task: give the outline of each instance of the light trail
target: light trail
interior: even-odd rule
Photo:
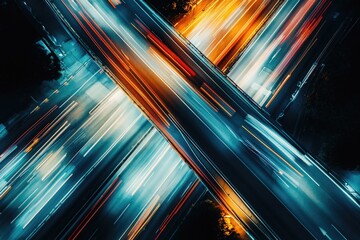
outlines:
[[[238,95],[225,95],[204,76],[219,77],[201,61],[186,59],[195,56],[182,45],[181,41],[174,36],[153,16],[137,6],[138,2],[129,1],[120,9],[115,9],[105,1],[106,5],[101,5],[101,1],[94,2],[78,1],[72,8],[68,4],[69,15],[64,6],[67,0],[58,3],[70,23],[101,58],[108,71],[114,74],[116,80],[146,113],[183,156],[193,155],[197,157],[187,159],[216,195],[232,209],[237,208],[232,213],[244,215],[249,212],[238,210],[252,205],[242,204],[238,187],[242,189],[241,193],[260,209],[262,218],[267,213],[261,210],[261,206],[267,208],[270,204],[280,210],[271,214],[271,219],[278,231],[293,236],[293,228],[307,236],[309,230],[321,220],[329,226],[333,225],[342,233],[353,226],[344,226],[340,218],[327,219],[328,213],[315,202],[313,197],[321,196],[318,201],[322,201],[330,206],[352,209],[344,198],[338,194],[339,202],[330,197],[324,186],[330,183],[311,166],[303,167],[323,188],[317,186],[304,175],[297,190],[290,188],[285,192],[283,186],[267,180],[269,176],[256,166],[254,160],[257,156],[247,151],[246,140],[241,138],[238,121],[244,121],[244,113],[250,112],[258,117],[265,125],[265,119],[244,101],[240,109],[231,98]],[[88,196],[89,205],[84,200],[76,206],[77,213],[67,227],[73,229],[82,229],[77,236],[87,238],[95,236],[129,236],[140,236],[153,222],[146,217],[158,215],[168,196],[173,196],[173,191],[178,191],[181,196],[188,183],[179,189],[173,186],[184,176],[194,179],[186,173],[188,169],[180,168],[181,159],[174,152],[166,151],[172,157],[163,157],[160,161],[178,160],[175,165],[157,163],[156,170],[167,174],[158,175],[153,172],[142,171],[148,177],[137,185],[131,181],[135,171],[148,166],[143,159],[156,153],[153,149],[158,146],[159,141],[146,141],[150,146],[137,151],[139,139],[148,139],[150,124],[144,119],[142,125],[133,130],[133,141],[130,137],[116,147],[112,148],[114,139],[119,139],[120,128],[123,132],[140,112],[124,109],[129,115],[126,121],[113,126],[118,130],[108,131],[110,141],[103,140],[96,144],[97,151],[89,151],[86,161],[78,151],[104,123],[111,125],[107,120],[114,114],[120,114],[115,111],[118,105],[107,108],[107,114],[93,114],[99,117],[94,128],[88,127],[86,134],[72,135],[81,124],[76,119],[87,119],[82,114],[90,112],[94,106],[71,112],[63,121],[71,120],[71,132],[66,132],[64,139],[54,142],[54,146],[61,147],[65,140],[68,144],[76,142],[64,160],[72,159],[71,164],[62,166],[72,173],[69,183],[82,181],[76,190]],[[175,54],[180,52],[179,58],[196,73],[196,80],[184,78],[183,69],[174,70],[173,66],[161,63],[151,52],[150,47],[149,39],[134,30],[126,16],[134,16],[124,6],[135,9],[144,22],[148,22],[154,34]],[[213,91],[237,112],[230,116],[221,111],[217,112],[198,94],[199,85],[192,83],[200,78],[206,82]],[[96,203],[114,179],[122,179],[122,184],[112,192],[103,204]],[[24,231],[31,225],[36,229],[52,211],[45,208],[46,212],[40,211]],[[314,207],[310,211],[318,218],[309,218],[308,212],[301,208],[299,200]],[[261,141],[268,145],[272,144],[283,150],[289,151],[281,142],[277,145],[267,138],[262,137]],[[67,198],[75,185],[65,184],[66,189],[59,199]],[[117,228],[99,227],[108,223],[102,219],[109,219],[111,223],[116,222]],[[13,188],[5,197],[8,203],[16,193]],[[137,188],[133,195],[125,190],[132,184]],[[91,188],[93,193],[87,193],[90,183],[89,178],[98,184]],[[167,61],[173,61],[160,50],[158,55]],[[57,173],[61,174],[64,169],[59,168],[56,173],[51,173],[45,181],[49,180]],[[176,145],[178,139],[185,139],[186,145]],[[83,176],[82,168],[86,168],[86,179],[82,182]],[[83,212],[90,213],[91,218],[83,218]],[[171,175],[176,170],[184,174]],[[310,233],[318,237],[320,233],[315,231]],[[168,125],[160,119],[159,114],[167,121]],[[91,211],[93,205],[98,206],[95,211]],[[159,200],[153,201],[155,196],[160,196]],[[267,155],[265,149],[259,149],[263,153]],[[336,194],[337,189],[329,185]],[[101,178],[102,174],[112,176]],[[137,216],[144,216],[139,222]],[[135,200],[140,202],[128,205]],[[157,74],[160,70],[165,76]],[[39,181],[41,187],[46,184]],[[250,212],[251,217],[258,218]],[[264,223],[260,218],[259,225]],[[122,60],[127,66],[121,65]],[[129,148],[130,152],[122,151]],[[117,10],[123,11],[123,16]],[[76,153],[75,157],[68,155]],[[32,150],[29,154],[37,153]],[[134,158],[133,153],[139,154]],[[34,150],[40,147],[36,145]],[[146,206],[152,207],[146,210]],[[205,134],[195,134],[201,132]]]
[[[78,195],[89,183],[90,179],[101,176],[106,177],[107,172],[100,171],[106,166],[112,166],[109,170],[124,162],[120,172],[124,173],[135,170],[138,165],[134,161],[138,161],[139,157],[134,155],[128,159],[125,152],[121,154],[120,149],[127,149],[131,152],[139,153],[141,144],[154,142],[156,146],[161,147],[155,142],[165,142],[139,111],[134,107],[125,94],[120,91],[112,84],[112,89],[107,90],[100,81],[101,71],[97,70],[79,82],[79,88],[73,88],[73,92],[66,98],[59,98],[61,111],[56,105],[38,120],[14,142],[8,148],[2,155],[0,190],[0,198],[2,202],[0,206],[1,216],[14,212],[15,216],[7,222],[4,218],[0,217],[0,221],[4,228],[0,232],[0,238],[15,239],[27,237],[29,239],[36,235],[49,224],[49,219],[53,219],[59,212],[64,211],[64,203],[74,205]],[[137,189],[145,185],[151,186],[159,181],[152,181],[167,172],[167,181],[171,181],[171,185],[156,186],[156,190],[167,203],[162,207],[158,206],[158,212],[153,212],[141,226],[145,226],[153,217],[166,216],[166,209],[174,203],[168,202],[166,196],[177,196],[182,187],[194,180],[194,175],[189,168],[179,168],[180,158],[167,146],[166,150],[158,157],[159,163],[164,164],[164,156],[171,156],[162,171],[153,171],[160,166],[152,165],[151,169],[147,168],[147,174],[136,187],[132,194],[137,194]],[[90,94],[95,88],[97,93],[105,97],[93,102],[84,101],[86,94]],[[103,200],[80,228],[85,227],[107,203]],[[151,161],[146,155],[141,155],[144,163]],[[146,134],[150,131],[148,140],[144,141],[142,134]],[[134,217],[134,209],[128,213],[128,218]],[[136,179],[125,178],[126,182],[134,183]],[[125,156],[121,162],[116,161],[117,156]],[[14,230],[10,232],[5,231],[10,226],[14,226]],[[136,144],[132,143],[132,139],[140,141]],[[136,236],[143,227],[139,226]],[[73,80],[77,80],[80,76],[74,76]],[[119,218],[116,223],[124,221]],[[111,83],[108,78],[107,86]]]
[[[330,3],[325,0],[318,1],[312,0],[307,0],[302,2],[290,0],[285,2],[281,8],[271,18],[263,29],[260,34],[255,37],[237,61],[230,70],[228,75],[232,80],[261,106],[269,107],[269,106],[287,82],[291,75],[288,71],[289,67],[293,65],[295,60],[301,49],[311,37],[321,22],[324,14]],[[283,75],[287,77],[282,79]]]
[[[175,26],[177,30],[194,44],[207,58],[220,68],[224,70],[228,68],[232,61],[265,23],[269,17],[275,10],[282,1],[255,0],[257,1],[240,1],[232,0],[230,1],[212,1],[204,5],[202,12],[201,9],[196,11],[195,16],[191,13],[178,21]]]

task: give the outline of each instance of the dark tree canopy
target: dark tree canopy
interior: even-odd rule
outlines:
[[[147,0],[154,8],[167,18],[170,22],[174,23],[178,20],[177,19],[191,10],[198,0],[167,0],[163,1],[153,0]]]
[[[36,43],[41,39],[34,27],[13,1],[8,1],[0,0],[0,22],[1,40],[0,49],[1,53],[0,76],[0,98],[1,106],[0,122],[5,120],[6,118],[20,110],[30,101],[30,95],[39,90],[40,83],[45,80],[48,81],[56,79],[60,76],[61,69],[59,60],[56,55],[48,53],[41,45]]]
[[[359,44],[360,40],[360,24],[358,23],[344,40],[335,46],[333,50],[325,61],[325,66],[324,70],[317,81],[311,87],[312,91],[307,100],[307,110],[306,123],[309,134],[317,137],[321,145],[317,154],[319,158],[329,163],[329,165],[340,169],[354,170],[359,168],[360,164],[360,159],[358,155],[359,141],[357,140],[360,133],[360,97],[357,80],[359,80],[358,73],[360,48]]]
[[[197,240],[201,239],[212,240],[237,240],[241,239],[240,235],[231,228],[230,229],[224,218],[225,214],[222,210],[217,203],[210,200],[206,200],[197,204],[184,221],[176,235],[176,239],[180,239]]]

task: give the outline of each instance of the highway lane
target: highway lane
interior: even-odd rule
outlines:
[[[140,51],[143,47],[138,44],[140,41],[144,41],[141,35],[136,36],[136,41],[137,42],[133,41],[134,37],[134,33],[127,33],[124,25],[113,24],[103,29],[115,29],[117,30],[115,34],[111,33],[114,36],[121,36],[126,39],[126,38],[130,38],[127,43],[123,43],[120,40],[117,44],[124,46],[128,45],[133,45],[131,50],[136,49],[136,51]],[[126,71],[129,71],[131,77],[133,72],[135,72],[139,75],[136,77],[141,77],[139,73],[143,72],[144,76],[152,77],[153,71],[148,72],[143,70],[147,67],[142,65],[141,61],[139,61],[134,64],[133,62],[130,66],[136,66],[139,68],[132,68],[130,72],[130,70],[130,68],[125,66]],[[122,60],[121,58],[120,64],[115,66],[115,74],[119,70],[118,66],[121,66],[124,60],[126,61],[130,55],[131,51],[128,53],[126,48],[122,48],[121,51],[112,49],[108,50],[110,54],[118,53],[125,58]],[[142,87],[142,83],[149,84],[144,81],[140,81],[139,87],[136,86],[135,91],[130,93],[136,96],[145,96],[143,104],[145,105],[148,104],[148,99],[152,99],[152,96],[147,96],[142,92],[138,92]],[[167,120],[157,114],[162,112],[157,112],[155,111],[153,116],[156,122],[162,123],[163,125],[168,126]],[[161,73],[168,76],[168,74],[173,75],[174,69],[168,63],[164,65],[168,68],[166,71]],[[102,22],[96,23],[97,26],[105,24],[105,25],[112,22],[106,19],[100,18]],[[98,47],[102,44],[109,46],[111,45],[108,43],[104,43],[101,41],[105,38],[102,36],[100,41],[95,43]],[[176,87],[179,83],[182,85],[187,84],[183,81],[173,81]],[[152,59],[146,63],[154,64],[160,60]],[[89,31],[82,24],[76,16],[75,19],[79,21],[81,26],[85,31]],[[146,110],[148,114],[153,110],[151,107],[155,105],[150,102],[149,106],[151,111]],[[68,10],[71,5],[65,5],[64,14],[66,14],[66,10]],[[125,19],[129,17],[127,12],[125,10],[124,14]],[[106,18],[111,16],[110,11],[107,11]],[[96,6],[95,8],[91,8],[92,12],[95,9],[102,9]],[[178,86],[178,88],[183,90],[185,86]],[[75,7],[78,11],[81,7],[77,5]],[[81,16],[86,16],[82,13],[76,12]],[[125,80],[127,80],[126,76],[120,75]],[[97,30],[94,35],[95,36],[100,33]],[[206,109],[210,107],[210,105],[205,104]],[[94,26],[89,26],[90,29],[95,29]],[[194,97],[198,99],[196,94],[192,93]],[[155,102],[155,104],[161,104],[160,99],[159,102]],[[180,76],[174,76],[176,80]],[[187,100],[192,100],[192,98],[187,98]],[[64,7],[64,6],[60,4],[59,7]],[[124,83],[119,83],[122,84],[127,83],[124,80]],[[118,24],[119,20],[117,19],[116,21]],[[105,58],[110,59],[106,55]],[[138,78],[135,78],[136,82],[137,82]],[[114,16],[117,18],[117,13]],[[120,26],[121,26],[121,29],[117,29]],[[130,81],[130,86],[133,86]],[[102,48],[99,50],[103,52]],[[84,21],[87,22],[88,18]],[[121,71],[118,73],[123,74]],[[85,2],[84,4],[90,4]],[[74,16],[76,14],[73,11]],[[146,46],[146,52],[148,49]],[[116,58],[119,56],[115,56],[115,60]],[[131,25],[129,27],[133,28]],[[157,76],[153,78],[156,79]],[[152,94],[154,92],[151,90]]]
[[[99,169],[114,166],[120,162],[104,160],[110,150],[122,151],[130,150],[132,145],[152,126],[142,116],[140,112],[134,108],[126,96],[119,96],[119,90],[114,89],[116,94],[105,100],[105,104],[100,105],[97,111],[93,111],[93,115],[87,119],[87,112],[91,109],[82,109],[88,99],[84,91],[79,100],[83,101],[84,105],[80,105],[73,101],[69,101],[67,107],[52,116],[54,120],[47,122],[44,128],[33,132],[38,135],[31,141],[22,140],[17,143],[18,148],[4,160],[8,163],[1,168],[2,191],[1,208],[2,215],[1,219],[2,225],[1,237],[9,239],[17,239],[34,234],[52,215],[54,211],[61,207],[65,200],[73,201],[74,192],[79,186],[88,185],[87,180],[92,177],[101,175],[107,172]],[[95,141],[91,136],[103,136],[107,134],[107,141]],[[101,97],[101,83],[92,85],[97,88],[97,95]],[[122,142],[114,149],[110,148],[115,140]],[[90,194],[92,189],[100,186],[94,185],[87,190]],[[126,118],[120,119],[125,112],[129,113]],[[134,129],[128,129],[132,121]],[[124,156],[127,152],[122,152],[118,157]],[[94,151],[99,155],[93,155]],[[107,100],[111,102],[106,104]]]
[[[329,6],[330,2],[325,1],[305,0],[307,1],[290,0],[285,2],[268,21],[261,32],[251,41],[234,65],[229,70],[228,75],[232,80],[261,106],[268,107],[290,78],[294,69],[292,69],[301,59],[300,54],[304,54],[309,50],[305,46],[311,47],[315,42],[307,41],[319,26],[323,18],[323,14]]]
[[[283,237],[301,238],[312,238],[309,232],[316,238],[325,238],[324,231],[337,237],[344,233],[350,236],[358,232],[357,223],[346,225],[343,221],[345,217],[341,212],[332,212],[328,209],[341,209],[349,214],[352,220],[358,217],[358,206],[325,174],[313,163],[297,145],[268,120],[228,81],[185,42],[177,36],[176,32],[142,3],[128,1],[114,9],[106,2],[97,2],[77,1],[74,6],[64,1],[56,4],[71,25],[116,76],[124,76],[119,83],[131,95],[169,139],[210,187],[228,207],[232,204],[239,206],[240,193],[266,223],[261,225],[257,218],[249,217],[261,230],[264,234]],[[260,148],[265,157],[271,159],[276,165],[274,179],[282,179],[280,183],[261,181],[267,177],[269,172],[256,167],[257,162],[263,162],[254,148]],[[313,203],[315,211],[305,208],[301,201],[289,202],[290,190],[286,190],[290,183],[298,181],[302,186],[293,191]],[[158,56],[154,57],[154,48],[169,58],[172,64],[162,58],[162,64],[157,63]],[[269,138],[264,126],[275,132],[277,137]],[[304,189],[310,189],[315,196],[310,198]],[[274,195],[280,186],[284,188],[281,194]],[[127,10],[129,6],[136,12],[136,16]],[[265,229],[268,225],[276,234]],[[258,122],[254,123],[251,116],[255,116]],[[279,185],[283,182],[288,182],[287,186]],[[255,176],[254,171],[262,171]],[[243,213],[235,212],[238,217]],[[254,134],[254,125],[263,126],[255,128]],[[326,201],[334,198],[337,201]],[[300,180],[292,180],[296,176]],[[152,42],[152,47],[146,42]],[[321,198],[323,193],[327,198]],[[319,213],[314,217],[313,212]],[[233,190],[230,194],[225,192]]]
[[[186,24],[188,18],[183,18],[175,25],[177,30],[183,35],[211,61],[226,73],[234,82],[260,105],[267,109],[279,95],[284,95],[280,92],[286,84],[287,93],[295,87],[289,82],[295,82],[293,75],[296,68],[308,53],[310,49],[316,46],[318,30],[324,26],[324,14],[329,5],[326,1],[291,1],[258,1],[246,2],[236,1],[222,2],[214,1],[209,7],[198,13],[190,24]],[[314,36],[315,29],[317,32]]]
[[[271,115],[278,118],[282,116],[288,107],[297,96],[298,92],[320,67],[318,65],[324,54],[341,33],[345,21],[344,17],[345,13],[340,14],[337,4],[330,1],[282,1],[260,2],[254,1],[250,2],[238,1],[212,1],[199,4],[188,14],[175,23],[174,27],[209,59],[213,63],[232,78],[235,82],[239,86]],[[278,43],[273,44],[277,39]]]
[[[265,0],[257,1],[236,1],[211,1],[203,10],[199,12],[190,20],[187,18],[180,19],[175,25],[177,30],[188,39],[211,61],[221,69],[225,70],[245,47],[248,43],[276,10],[282,1],[269,1]],[[190,15],[193,15],[191,11]]]
[[[73,94],[73,92],[68,86],[69,81],[75,77],[72,75],[66,77],[62,85],[57,89],[53,89],[45,99],[41,99],[38,103],[35,103],[30,106],[32,108],[23,113],[19,113],[18,117],[11,120],[11,124],[7,126],[8,130],[12,134],[8,134],[6,138],[1,139],[0,152],[1,150],[0,158],[0,162],[3,162],[7,155],[11,153],[11,150],[15,150],[17,148],[16,144],[20,141],[25,140],[24,138],[29,139],[34,136],[27,136],[33,131],[44,126],[42,122],[48,118],[53,111],[58,108],[59,103],[62,104],[68,98]],[[89,62],[89,58],[84,58],[77,70],[75,81],[73,81],[71,87],[74,86],[74,88],[81,88],[82,84],[78,85],[79,82],[85,81],[92,75],[88,75],[87,70],[96,72],[100,69],[96,65]],[[16,127],[21,124],[22,128]],[[21,132],[24,130],[26,132]]]
[[[128,157],[125,164],[117,171],[109,182],[108,186],[94,200],[93,207],[87,212],[67,231],[69,235],[64,234],[60,237],[67,237],[70,239],[87,239],[92,238],[115,239],[152,239],[161,235],[160,229],[165,228],[167,223],[161,225],[167,215],[173,208],[175,203],[181,200],[182,196],[188,197],[198,187],[204,191],[205,189],[193,173],[189,169],[185,163],[158,132],[153,128],[135,150]]]
[[[186,188],[193,183],[198,184],[193,196],[200,196],[205,189],[191,170],[169,146],[151,124],[120,89],[116,88],[101,68],[88,58],[84,58],[85,63],[66,80],[61,88],[55,90],[40,104],[9,128],[10,138],[1,138],[0,147],[5,150],[1,153],[0,178],[0,222],[1,226],[0,239],[36,239],[43,238],[52,239],[67,231],[72,227],[71,223],[82,216],[83,210],[92,207],[91,203],[98,193],[104,191],[119,168],[132,174],[125,179],[128,184],[144,186],[145,182],[141,183],[137,182],[139,173],[137,170],[139,166],[148,166],[152,163],[150,153],[138,147],[146,140],[151,142],[152,155],[159,154],[166,148],[168,153],[162,161],[163,167],[151,172],[151,178],[146,179],[148,192],[156,190],[164,203],[153,217],[158,220],[151,223],[152,228],[147,227],[146,234],[155,235],[162,225],[160,219],[164,220],[178,204],[177,200]],[[167,184],[162,187],[152,186],[167,173]],[[131,201],[140,209],[146,205],[142,198],[135,198]],[[127,220],[136,219],[138,212],[133,211],[127,215]],[[174,221],[178,221],[181,215],[173,213]],[[130,156],[135,162],[129,168]],[[24,121],[24,125],[19,125],[20,120]],[[165,170],[174,169],[171,173]],[[119,203],[118,208],[124,206]]]
[[[255,133],[255,142],[262,142],[262,148],[271,149],[271,153],[283,161],[287,160],[286,166],[293,165],[289,168],[294,172],[298,172],[302,178],[302,192],[298,186],[297,193],[306,197],[312,202],[311,209],[308,210],[302,200],[295,201],[291,201],[283,195],[289,194],[286,191],[276,195],[287,208],[291,210],[312,233],[316,237],[324,237],[325,232],[334,234],[333,237],[341,237],[342,230],[338,231],[337,226],[341,226],[349,234],[348,238],[356,236],[358,231],[356,221],[359,216],[359,206],[342,187],[338,185],[314,162],[310,160],[308,155],[291,139],[287,137],[284,133],[273,124],[266,119],[255,109],[251,106],[248,106],[248,101],[240,100],[245,98],[236,94],[233,86],[224,81],[224,77],[219,79],[220,74],[216,73],[212,74],[210,73],[216,69],[210,67],[204,63],[204,67],[199,69],[198,76],[201,72],[201,69],[210,69],[206,72],[215,79],[217,78],[216,84],[211,84],[211,78],[207,79],[210,86],[230,104],[233,98],[235,110],[237,102],[242,102],[241,109],[246,109],[245,121],[251,113],[263,125],[271,129],[276,132],[276,138],[268,138],[266,135],[270,133],[261,133],[262,137]],[[184,61],[195,68],[199,65],[201,66],[201,57],[196,51],[192,52],[190,47],[183,41],[176,38],[171,39],[167,36],[176,36],[176,33],[150,11],[154,15],[153,19],[158,23],[151,26],[154,32],[159,36],[163,36],[162,40],[168,45],[173,47],[172,50],[181,56]],[[234,181],[229,181],[235,183],[239,174],[235,175],[234,166],[231,166],[224,175],[230,177],[232,172]],[[223,167],[224,161],[222,161],[216,166],[225,172],[226,167]],[[235,116],[232,119],[234,124],[242,123]],[[184,52],[190,55],[193,59],[184,60],[188,57]],[[277,150],[286,155],[281,157]],[[168,34],[160,35],[161,30]],[[258,200],[248,201],[252,204]],[[265,182],[268,188],[271,184]],[[346,222],[352,222],[355,224],[346,224]],[[216,89],[217,83],[221,88]],[[312,188],[311,195],[308,191]],[[315,208],[320,211],[312,211]],[[239,181],[237,186],[242,185]],[[171,43],[175,40],[177,44]],[[230,95],[232,98],[225,98]],[[240,128],[245,128],[243,124]],[[274,150],[270,147],[274,145]],[[343,208],[343,212],[338,210]],[[314,217],[315,213],[320,213]],[[163,26],[157,28],[157,25]],[[256,175],[261,178],[260,174]],[[178,44],[181,46],[179,50]],[[199,57],[200,61],[196,61]],[[267,140],[263,140],[264,136]],[[217,158],[222,160],[225,158]],[[329,223],[332,221],[337,223]],[[249,134],[253,137],[254,134]]]

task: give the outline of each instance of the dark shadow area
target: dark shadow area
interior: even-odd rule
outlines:
[[[334,3],[343,15],[345,12],[351,23],[338,43],[334,44],[331,50],[323,61],[319,63],[322,69],[315,79],[311,80],[304,95],[305,99],[303,106],[299,106],[305,110],[297,110],[299,115],[303,120],[300,125],[296,127],[294,122],[289,122],[283,126],[290,132],[298,131],[299,133],[296,138],[300,138],[299,142],[310,152],[317,158],[325,163],[331,168],[339,170],[360,170],[360,160],[357,149],[360,147],[358,139],[360,132],[360,95],[358,91],[360,42],[360,11],[358,6],[354,0],[346,0],[348,1]]]
[[[41,45],[36,43],[40,40],[40,35],[38,34],[28,18],[23,14],[14,1],[0,0],[0,23],[1,39],[0,50],[1,54],[0,73],[0,122],[4,121],[14,114],[19,112],[31,102],[31,96],[38,91],[42,81],[50,81],[59,78],[61,69],[60,61],[55,54],[50,53]]]
[[[352,170],[359,168],[360,162],[357,149],[360,147],[358,139],[360,132],[360,96],[358,87],[359,73],[359,62],[358,58],[360,53],[360,24],[358,23],[353,28],[349,35],[339,43],[335,47],[324,62],[325,66],[318,79],[313,83],[307,96],[305,118],[305,134],[317,137],[319,142],[322,143],[317,153],[318,157],[327,161],[329,165],[338,168]]]
[[[151,4],[153,8],[159,12],[173,24],[177,22],[182,16],[192,10],[192,9],[198,1],[199,0],[167,0],[163,1],[155,0],[147,0],[147,2]]]
[[[182,223],[174,239],[179,240],[185,239],[190,240],[198,240],[202,239],[211,240],[238,240],[242,239],[240,235],[234,229],[226,220],[227,216],[218,203],[210,199],[206,199],[196,204],[189,214],[186,218]]]

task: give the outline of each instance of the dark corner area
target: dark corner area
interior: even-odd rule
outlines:
[[[360,95],[357,88],[359,59],[358,58],[360,51],[360,25],[359,20],[355,25],[351,26],[351,30],[333,49],[329,54],[323,63],[323,70],[319,77],[313,82],[309,92],[307,93],[305,125],[304,134],[314,136],[316,144],[312,145],[319,148],[314,150],[319,158],[328,162],[330,166],[344,170],[354,170],[359,169],[360,164],[360,160],[357,156],[358,140],[357,140],[360,133]]]
[[[20,111],[32,101],[31,96],[39,90],[39,87],[43,81],[50,81],[56,79],[60,76],[61,66],[58,58],[38,42],[42,38],[36,31],[30,20],[19,8],[15,1],[5,0],[0,0],[0,30],[2,34],[0,47],[1,55],[0,74],[1,72],[0,89],[0,106],[1,110],[0,117],[0,122],[4,122],[7,118]]]

